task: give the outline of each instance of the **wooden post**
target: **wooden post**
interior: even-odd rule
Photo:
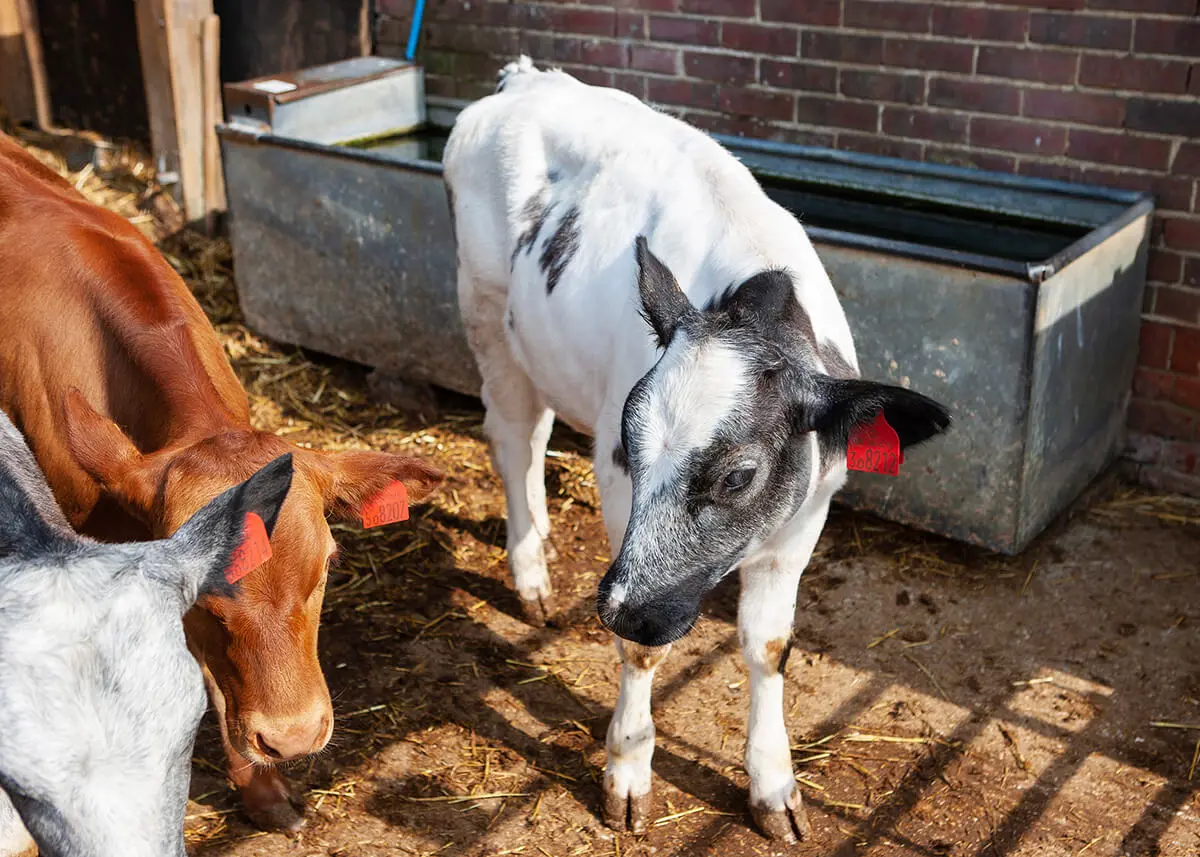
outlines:
[[[175,113],[166,29],[165,0],[135,0],[138,44],[145,89],[152,151],[159,181],[171,188],[176,201],[180,201],[178,146],[176,134]]]
[[[55,134],[59,129],[54,125],[48,84],[37,15],[33,0],[17,0],[17,7],[33,86],[37,124],[41,130]]]
[[[223,118],[220,76],[220,21],[217,15],[209,15],[203,23],[204,123],[205,130],[204,143],[204,159],[206,227],[211,235],[215,229],[217,212],[225,210],[226,206],[219,141],[214,128]]]
[[[28,122],[35,119],[36,111],[31,74],[25,46],[21,12],[17,0],[0,0],[0,104],[13,122]]]

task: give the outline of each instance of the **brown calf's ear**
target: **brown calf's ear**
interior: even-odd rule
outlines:
[[[404,485],[409,501],[420,501],[440,484],[444,477],[438,469],[419,459],[395,454],[369,451],[348,451],[329,454],[327,461],[333,471],[333,478],[326,499],[326,511],[336,517],[349,520],[362,520],[364,508],[397,480]]]
[[[130,511],[147,522],[158,487],[153,470],[133,443],[113,421],[97,412],[78,389],[71,388],[64,397],[63,410],[68,446],[79,466]]]

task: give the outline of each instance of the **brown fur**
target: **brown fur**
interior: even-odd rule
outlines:
[[[8,138],[0,135],[0,405],[25,435],[70,523],[82,532],[109,541],[165,538],[206,502],[286,451],[295,455],[296,475],[272,539],[273,559],[244,579],[237,598],[206,597],[185,618],[189,644],[203,666],[222,723],[233,778],[244,788],[265,777],[267,794],[280,782],[272,770],[252,767],[319,750],[328,739],[333,723],[329,695],[317,658],[317,632],[328,562],[335,549],[325,515],[358,519],[363,504],[395,479],[405,482],[412,500],[424,497],[442,478],[435,469],[415,459],[378,452],[321,453],[300,448],[250,426],[247,399],[208,320],[183,281],[146,238],[121,217],[88,203],[71,186]]]

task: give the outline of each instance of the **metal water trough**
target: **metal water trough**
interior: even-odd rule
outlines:
[[[1007,553],[1018,553],[1119,454],[1137,347],[1153,201],[1146,195],[935,165],[737,138],[718,138],[751,168],[771,196],[802,218],[843,301],[865,377],[907,385],[950,405],[957,421],[949,434],[909,453],[899,478],[852,474],[841,501],[928,531]],[[373,366],[383,373],[476,395],[480,382],[457,312],[454,239],[441,177],[441,146],[461,102],[427,100],[428,132],[368,149],[333,146],[232,124],[220,128],[240,300],[249,323],[270,337]]]

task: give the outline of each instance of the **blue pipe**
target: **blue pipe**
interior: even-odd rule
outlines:
[[[425,0],[416,0],[414,11],[414,15],[408,39],[405,55],[405,59],[410,62],[414,60],[425,4]]]

